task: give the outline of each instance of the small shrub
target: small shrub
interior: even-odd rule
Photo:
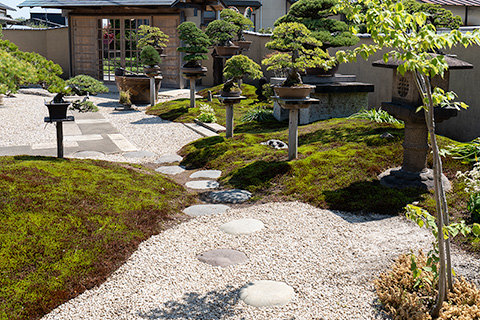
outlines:
[[[467,203],[467,208],[471,215],[472,222],[476,223],[480,223],[480,192],[476,192],[476,193],[471,194],[469,199]]]
[[[89,112],[98,112],[98,108],[93,102],[86,100],[83,101],[79,100],[75,100],[70,107],[71,110],[76,110],[82,113]]]
[[[123,105],[131,105],[131,93],[129,90],[123,91],[122,89],[119,93],[119,103]]]
[[[242,116],[240,120],[243,122],[253,122],[251,121],[263,122],[270,121],[274,119],[273,114],[273,109],[269,108],[267,108],[264,106],[258,106],[260,107],[256,107],[249,110]]]
[[[271,101],[272,98],[270,97],[275,96],[273,88],[269,83],[267,83],[262,85],[262,95],[266,100],[267,101]]]
[[[87,95],[87,93],[91,95],[95,95],[99,93],[105,93],[109,91],[108,89],[101,81],[97,80],[90,76],[86,75],[79,75],[65,81],[67,85],[69,85],[74,93],[81,96]]]
[[[384,123],[401,124],[404,122],[400,120],[399,120],[392,116],[387,112],[379,108],[377,111],[376,109],[364,110],[364,109],[359,112],[352,115],[348,118],[355,119],[363,119],[368,120],[379,123]]]
[[[459,159],[466,163],[473,163],[477,162],[480,155],[480,138],[476,138],[470,142],[462,143],[455,145],[449,146],[442,150],[442,154],[451,156],[455,159]]]
[[[217,120],[214,109],[209,105],[207,104],[201,104],[199,110],[200,108],[200,112],[201,112],[197,119],[202,122],[207,123],[215,123]]]
[[[154,66],[160,64],[161,60],[160,54],[158,52],[154,47],[150,45],[146,45],[141,49],[140,56],[140,60],[143,65],[152,66]]]

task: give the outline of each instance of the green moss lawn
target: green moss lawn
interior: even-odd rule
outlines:
[[[180,219],[179,212],[194,200],[183,188],[172,181],[154,172],[140,167],[89,160],[62,160],[54,158],[30,157],[0,157],[0,319],[36,319],[61,303],[104,281],[109,274],[121,265],[142,241]]]

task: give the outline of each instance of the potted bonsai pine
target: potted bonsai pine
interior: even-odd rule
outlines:
[[[169,36],[162,32],[160,28],[152,26],[146,25],[141,25],[138,30],[138,34],[140,38],[137,43],[137,48],[140,49],[148,45],[153,46],[157,50],[159,54],[162,54],[164,49],[167,45],[165,44],[168,42]]]
[[[241,90],[238,85],[239,80],[246,76],[252,79],[260,79],[263,75],[262,71],[260,66],[252,60],[246,56],[242,55],[237,55],[227,60],[225,66],[223,70],[223,74],[227,80],[224,84],[219,94],[224,97],[236,97],[241,95]]]
[[[208,36],[212,43],[215,47],[216,53],[220,56],[230,56],[235,55],[239,47],[234,45],[232,41],[235,35],[237,29],[233,24],[228,22],[224,20],[215,20],[209,23],[205,31],[206,35]]]
[[[142,49],[140,53],[140,61],[144,66],[144,71],[147,75],[148,76],[154,76],[159,74],[160,73],[160,69],[159,64],[161,63],[161,59],[160,55],[156,49],[152,46],[151,45],[147,45],[142,48]]]
[[[299,0],[291,6],[289,13],[281,17],[275,22],[275,26],[289,22],[298,22],[303,24],[312,32],[311,36],[318,40],[321,44],[320,48],[325,51],[331,47],[335,47],[354,46],[360,39],[349,31],[349,26],[345,22],[335,19],[330,18],[333,14],[331,9],[337,2],[333,0]],[[327,70],[323,68],[306,68],[306,73],[309,74],[323,76],[333,76],[338,69],[339,65],[337,62],[333,67]]]
[[[334,58],[330,57],[325,51],[321,49],[322,43],[313,37],[311,31],[307,29],[305,25],[295,22],[279,24],[273,31],[272,40],[265,44],[268,49],[279,51],[262,61],[263,64],[268,66],[267,70],[285,70],[286,74],[286,80],[282,83],[273,87],[276,94],[280,97],[288,99],[300,99],[308,97],[314,86],[303,84],[300,72],[305,70],[305,68],[322,67],[326,69],[330,68],[335,62]]]
[[[253,27],[253,22],[249,19],[243,15],[231,9],[223,9],[220,14],[221,19],[226,21],[234,25],[236,30],[235,32],[236,36],[236,40],[232,42],[241,48],[240,49],[246,50],[250,49],[251,41],[246,41],[243,33]]]
[[[181,69],[182,72],[190,74],[195,73],[205,73],[207,70],[206,66],[202,68],[201,61],[209,58],[204,54],[208,53],[208,48],[211,44],[211,42],[207,35],[192,22],[184,22],[178,26],[179,35],[179,39],[183,41],[183,46],[178,47],[177,51],[185,53],[183,59],[185,63]]]

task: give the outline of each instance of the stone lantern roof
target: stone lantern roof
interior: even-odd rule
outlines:
[[[452,55],[445,55],[445,59],[449,67],[449,69],[472,69],[473,65],[469,63],[456,58],[456,56]],[[383,61],[383,59],[379,59],[381,60],[374,61],[371,66],[395,69],[402,63],[404,63],[399,60],[395,59],[390,59],[386,62]],[[437,56],[440,54],[435,54],[431,53],[432,58]]]

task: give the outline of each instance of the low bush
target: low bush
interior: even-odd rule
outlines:
[[[87,95],[87,93],[91,95],[96,95],[99,93],[105,93],[109,91],[108,88],[101,81],[97,80],[90,76],[86,75],[79,75],[74,77],[67,80],[66,84],[70,86],[72,91],[76,94],[82,96]]]
[[[72,103],[69,109],[78,111],[82,113],[87,112],[98,112],[98,107],[92,102],[87,100],[81,101],[82,100],[77,100],[73,102]]]

